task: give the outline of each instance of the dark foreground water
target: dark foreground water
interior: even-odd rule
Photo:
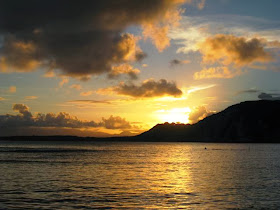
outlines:
[[[149,208],[156,209],[166,208],[171,209],[224,209],[228,208],[255,209],[280,209],[280,145],[276,144],[216,144],[194,143],[73,143],[66,142],[62,143],[49,143],[36,142],[30,143],[16,142],[12,143],[0,142],[0,209],[12,209],[16,208],[29,209],[90,209],[94,208],[133,209]]]

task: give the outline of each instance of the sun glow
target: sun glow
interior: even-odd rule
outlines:
[[[162,123],[166,122],[171,123],[189,123],[189,114],[191,111],[192,110],[188,107],[183,107],[185,108],[175,108],[168,110],[158,110],[157,113],[158,117]]]

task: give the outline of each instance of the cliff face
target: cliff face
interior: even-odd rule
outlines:
[[[221,142],[280,142],[280,101],[249,101],[248,102],[244,102],[232,106],[219,113],[212,115],[197,123],[192,125],[161,124],[157,125],[150,130],[138,136],[138,138],[149,141],[149,140],[158,141],[198,141]]]

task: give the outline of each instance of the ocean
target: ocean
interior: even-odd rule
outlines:
[[[168,143],[114,142],[10,142],[0,141],[0,209],[99,209],[194,209],[280,209],[280,144],[227,144],[205,143]]]

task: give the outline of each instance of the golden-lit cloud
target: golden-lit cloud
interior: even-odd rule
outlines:
[[[232,78],[236,76],[238,76],[242,74],[242,71],[239,69],[235,69],[235,71],[230,70],[228,67],[224,66],[220,67],[215,67],[205,68],[198,72],[195,72],[194,77],[195,80],[204,79],[219,78],[223,78],[227,79]]]
[[[189,115],[189,119],[190,123],[194,124],[195,123],[205,118],[206,117],[211,115],[215,113],[216,112],[210,111],[209,111],[203,106],[199,106],[194,109],[193,109]]]
[[[143,69],[144,68],[148,67],[148,64],[142,64]]]
[[[151,24],[145,24],[145,26],[143,28],[143,35],[145,39],[150,38],[152,39],[153,44],[157,47],[158,51],[162,52],[165,48],[170,46],[170,40],[167,35],[169,30],[169,27],[167,26],[162,26],[162,27]]]
[[[0,101],[7,100],[3,97],[0,97]]]
[[[2,57],[0,53],[0,72],[10,72],[14,71],[19,72],[27,72],[32,71],[40,65],[40,61],[36,58],[36,46],[31,42],[18,41],[14,38],[12,36],[8,36],[4,43],[2,55]]]
[[[150,79],[144,81],[139,85],[138,86],[132,83],[125,84],[127,83],[122,82],[117,86],[112,87],[98,90],[98,93],[105,94],[110,94],[115,93],[119,95],[132,96],[130,97],[139,98],[143,98],[160,97],[167,96],[180,97],[182,94],[182,92],[177,86],[174,82],[168,82],[167,80],[163,79],[156,81],[154,79]]]
[[[68,83],[69,82],[69,78],[65,77],[62,77],[60,82],[59,83],[59,87],[63,87],[63,85]]]
[[[140,74],[140,70],[136,68],[132,68],[134,67],[128,64],[120,64],[122,65],[114,66],[113,65],[112,69],[108,75],[109,78],[114,78],[119,77],[119,76],[124,74],[128,75],[131,79],[137,79],[138,77],[139,72]]]
[[[169,6],[167,10],[158,17],[155,21],[151,22],[145,22],[142,24],[143,32],[144,39],[150,38],[160,53],[161,52],[167,47],[170,46],[170,38],[168,37],[168,33],[170,29],[170,28],[178,26],[181,19],[181,14],[185,11],[181,9],[178,9],[178,6],[183,3],[187,1],[183,0],[174,0],[172,1],[165,1],[165,4],[169,4]]]
[[[33,100],[38,99],[38,96],[27,96],[26,95],[25,100]]]
[[[55,72],[53,71],[48,71],[42,76],[46,78],[51,78],[56,76]]]
[[[83,96],[89,96],[93,94],[95,92],[91,91],[87,91],[85,92],[81,92],[80,95]]]
[[[16,86],[10,86],[9,89],[10,94],[11,93],[15,93],[17,90]]]
[[[140,61],[145,58],[146,55],[142,52],[142,51],[137,45],[137,43],[140,38],[135,36],[134,35],[129,33],[126,33],[121,35],[120,41],[116,44],[115,49],[116,52],[115,53],[113,56],[113,62],[118,63],[119,63],[123,61]]]
[[[212,64],[216,62],[226,65],[234,64],[236,66],[242,66],[254,63],[255,62],[267,62],[272,61],[272,57],[270,53],[265,50],[266,40],[257,38],[247,39],[244,37],[239,37],[231,35],[221,34],[216,35],[208,38],[203,42],[198,44],[201,53],[203,57],[203,63],[208,64]]]
[[[78,84],[74,84],[70,86],[70,88],[78,90],[81,90],[82,88],[82,86]]]

